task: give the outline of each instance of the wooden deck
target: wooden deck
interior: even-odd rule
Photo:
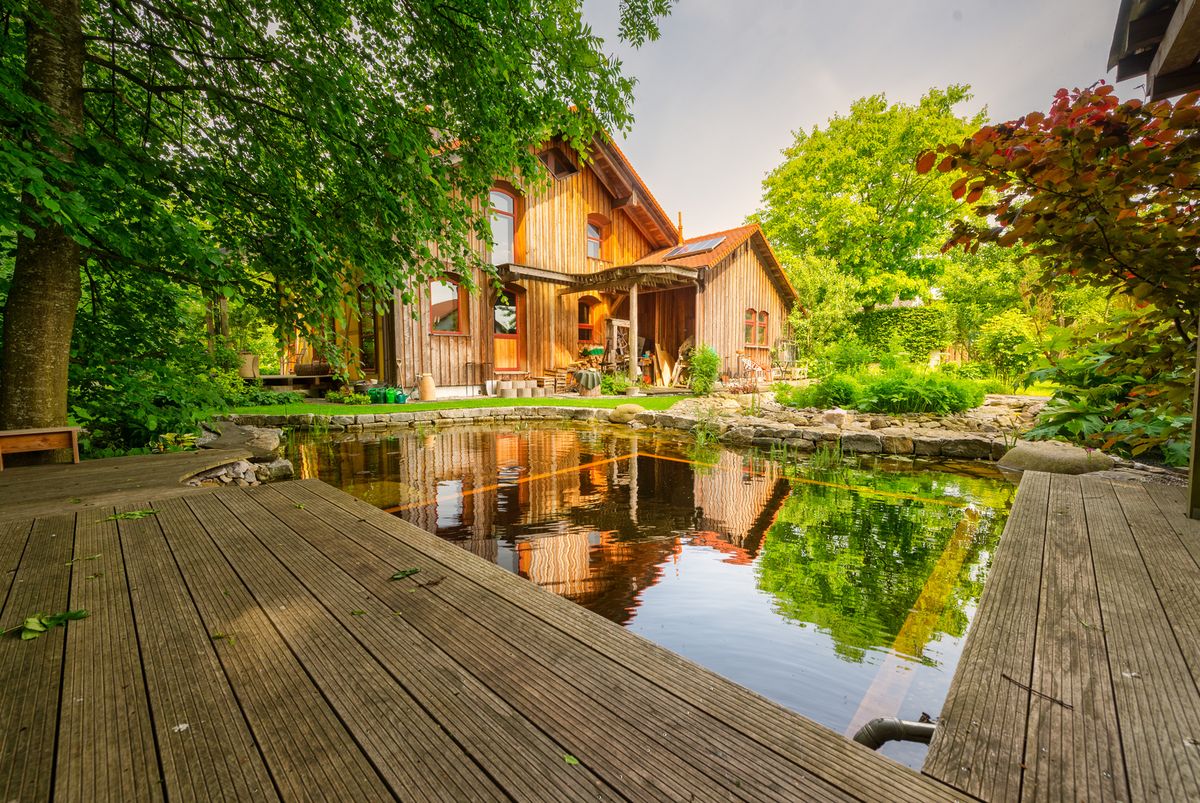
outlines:
[[[5,686],[0,729],[0,800],[530,800],[623,799],[650,800],[946,800],[964,797],[942,784],[904,768],[458,548],[315,480],[244,489],[222,489],[101,509],[0,521],[1,624],[11,627],[30,614],[86,607],[92,615],[30,641],[0,639],[0,675]],[[412,567],[420,572],[393,582],[392,573]],[[153,510],[138,517],[113,517],[118,511]]]
[[[208,469],[250,457],[249,450],[205,450],[88,460],[78,464],[65,463],[12,467],[0,473],[0,520],[70,512],[82,512],[109,506],[196,493],[205,489],[180,484],[185,480]]]
[[[1184,517],[1186,489],[1032,473],[1025,476],[996,554],[985,591],[923,770],[963,791],[990,800],[1197,800],[1200,792],[1200,523]]]

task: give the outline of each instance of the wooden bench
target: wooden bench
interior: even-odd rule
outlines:
[[[62,449],[72,449],[74,463],[79,463],[78,436],[80,427],[56,427],[52,428],[7,430],[0,430],[0,470],[3,470],[3,454],[8,453],[43,451]]]

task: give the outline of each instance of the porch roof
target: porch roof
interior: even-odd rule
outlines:
[[[559,296],[588,291],[628,290],[633,285],[640,287],[674,287],[682,285],[696,285],[699,280],[699,273],[694,269],[677,266],[657,264],[631,264],[609,268],[595,273],[576,276],[571,284],[559,291]]]

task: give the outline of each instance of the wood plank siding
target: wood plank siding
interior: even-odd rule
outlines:
[[[770,367],[770,349],[783,334],[788,310],[774,282],[765,270],[756,250],[752,246],[751,239],[736,248],[732,254],[707,271],[707,280],[699,293],[697,304],[698,329],[701,341],[713,347],[722,357],[722,372],[734,375],[742,373],[737,353],[743,353],[760,366]],[[747,345],[744,330],[747,309],[768,311],[766,346]]]

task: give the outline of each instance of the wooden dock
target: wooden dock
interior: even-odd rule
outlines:
[[[1022,482],[923,770],[964,792],[989,800],[1198,800],[1200,794],[1200,523],[1184,517],[1186,489],[1076,477],[1029,473]]]
[[[538,587],[318,481],[301,481],[247,489],[227,488],[0,522],[1,625],[11,628],[32,613],[86,608],[91,615],[30,641],[0,639],[4,701],[0,723],[0,799],[5,800],[574,800],[952,800],[964,795],[882,757]]]

